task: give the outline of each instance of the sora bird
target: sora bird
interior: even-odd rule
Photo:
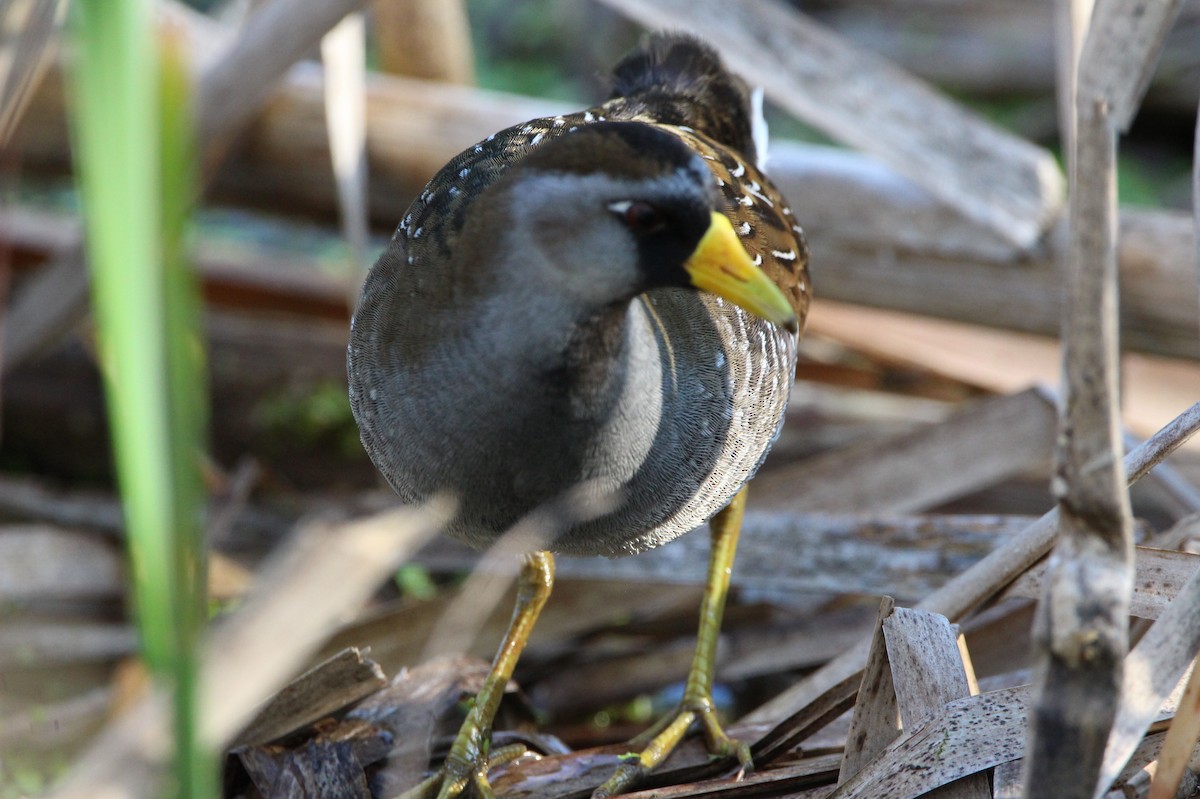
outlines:
[[[450,492],[459,504],[446,533],[475,546],[487,546],[520,521],[536,515],[544,538],[522,560],[517,606],[499,653],[441,769],[418,789],[450,798],[471,787],[486,797],[491,724],[505,686],[553,583],[554,554],[619,556],[658,546],[710,520],[713,545],[696,653],[680,707],[641,738],[641,758],[623,765],[596,794],[619,794],[666,757],[692,725],[699,721],[711,751],[749,764],[749,748],[725,735],[715,717],[711,697],[715,651],[748,482],[779,433],[794,375],[797,338],[809,304],[806,241],[786,202],[759,170],[754,104],[744,82],[727,71],[712,48],[688,36],[659,33],[617,65],[611,99],[579,113],[531,121],[494,134],[451,160],[416,199],[366,280],[351,332],[348,362],[351,402],[365,449],[399,495],[409,503]]]

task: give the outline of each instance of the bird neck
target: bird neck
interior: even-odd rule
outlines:
[[[617,397],[628,372],[630,348],[637,343],[630,341],[629,303],[618,303],[601,309],[571,326],[564,345],[558,355],[549,359],[550,365],[541,376],[552,394],[560,393],[573,403],[575,412],[581,414],[595,413],[608,406]]]
[[[658,347],[639,302],[622,301],[599,307],[573,307],[560,298],[540,297],[518,305],[499,296],[487,314],[489,334],[476,343],[491,351],[481,359],[524,379],[511,381],[524,386],[525,395],[519,399],[576,419],[606,417],[622,402],[645,399],[640,395],[658,391]]]

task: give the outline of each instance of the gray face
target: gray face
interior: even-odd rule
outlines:
[[[594,174],[581,176],[563,173],[532,171],[506,188],[511,212],[505,237],[506,249],[520,252],[534,270],[533,276],[544,289],[570,297],[574,302],[602,307],[655,288],[688,286],[689,282],[683,266],[709,225],[712,204],[705,187],[690,169],[677,169],[666,175],[643,179]]]

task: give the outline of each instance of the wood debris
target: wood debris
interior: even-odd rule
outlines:
[[[1032,0],[983,7],[976,0],[839,3],[803,17],[774,0],[741,3],[604,0],[635,20],[698,31],[779,103],[858,151],[783,141],[768,166],[809,233],[817,295],[783,435],[753,486],[719,652],[716,696],[732,733],[751,743],[756,769],[735,780],[736,764],[710,761],[698,740],[686,741],[637,796],[1056,797],[1065,778],[1080,796],[1163,798],[1196,783],[1195,659],[1200,649],[1200,449],[1183,445],[1200,427],[1200,313],[1196,301],[1197,215],[1112,204],[1115,132],[1127,128],[1153,78],[1151,102],[1193,109],[1195,88],[1153,66],[1194,58],[1195,3],[1097,0],[1091,37],[1078,36],[1080,120],[1067,91],[1040,116],[1066,109],[1075,141],[1073,206],[1064,206],[1061,173],[1047,149],[989,122],[867,50],[886,52],[928,76],[945,69],[910,46],[935,30],[964,47],[958,86],[978,86],[1003,63],[1012,80],[1048,90],[1074,67],[1046,62],[1051,10]],[[227,797],[389,797],[416,783],[442,755],[507,620],[516,565],[505,553],[475,554],[442,539],[425,543],[445,509],[395,510],[342,415],[347,297],[356,285],[335,236],[337,202],[322,98],[325,72],[300,60],[357,1],[269,0],[236,27],[162,1],[163,22],[185,31],[197,56],[198,116],[210,200],[258,222],[264,205],[290,219],[259,239],[223,222],[202,225],[196,261],[205,289],[214,408],[211,593],[221,606],[204,669],[205,736],[224,752]],[[0,789],[7,791],[24,763],[72,760],[53,797],[148,797],[160,791],[171,735],[163,696],[127,674],[139,647],[126,610],[120,507],[112,491],[75,212],[17,192],[0,210],[0,234],[11,279],[3,322],[4,469],[0,483]],[[558,583],[506,696],[494,746],[520,744],[529,751],[490,775],[499,797],[586,796],[616,768],[627,740],[670,704],[690,659],[706,551],[704,536],[690,537],[625,560],[561,559]],[[381,60],[398,68],[402,35],[425,44],[424,66],[460,85],[370,72],[362,95],[371,208],[353,222],[382,241],[431,171],[487,133],[570,105],[470,87],[471,42],[460,25],[438,43],[412,25],[379,15]],[[1034,618],[1040,596],[1078,641],[1096,641],[1095,620],[1062,602],[1063,561],[1083,574],[1085,610],[1099,585],[1108,589],[1107,659],[1096,669],[1091,738],[1058,735],[1070,674],[1038,693]],[[51,64],[14,130],[23,172],[51,180],[70,158],[59,65]],[[1067,347],[1069,386],[1059,391],[1063,310],[1112,312],[1119,279],[1122,313],[1087,317]],[[871,39],[899,14],[930,23],[907,38]],[[1052,493],[1060,400],[1072,408],[1057,473],[1066,482]],[[462,22],[463,3],[408,4]],[[1065,258],[1086,284],[1064,302]],[[1053,734],[1029,750],[1029,729],[1040,716]],[[1072,530],[1056,564],[1049,558],[1062,524]],[[998,29],[1020,46],[995,46]]]

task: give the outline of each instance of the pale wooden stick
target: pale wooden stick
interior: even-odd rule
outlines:
[[[465,85],[474,83],[474,61],[465,0],[374,0],[373,7],[380,65],[384,72]]]
[[[1096,0],[1055,0],[1056,78],[1057,102],[1060,137],[1064,144],[1064,151],[1070,154],[1070,143],[1074,141],[1075,96],[1077,84],[1076,73],[1084,37]]]
[[[361,12],[347,16],[322,38],[321,49],[325,78],[324,97],[329,146],[337,192],[343,235],[348,247],[352,268],[348,299],[349,307],[353,310],[359,291],[359,286],[366,273],[369,225],[366,143],[365,82],[366,64],[365,22]]]
[[[197,89],[197,139],[209,163],[215,156],[214,148],[222,149],[233,135],[245,125],[268,97],[275,83],[287,68],[302,58],[346,15],[361,8],[365,0],[330,0],[316,4],[305,0],[269,0],[256,9],[244,24],[237,38],[229,48],[203,65]]]
[[[1168,32],[1183,5],[1183,0],[1160,0],[1150,3],[1139,0],[1096,0],[1095,13],[1080,55],[1079,95],[1102,99],[1107,103],[1110,120],[1116,130],[1125,131],[1133,119],[1149,84]]]
[[[1054,486],[1060,513],[1058,544],[1047,568],[1047,580],[1033,629],[1039,651],[1032,725],[1026,751],[1025,790],[1030,799],[1092,796],[1117,705],[1117,694],[1128,644],[1127,623],[1132,585],[1131,512],[1119,455],[1121,440],[1118,415],[1115,214],[1116,135],[1105,102],[1090,94],[1079,93],[1075,127],[1076,139],[1071,207],[1071,234],[1064,355],[1065,392]]]
[[[4,57],[0,61],[0,146],[7,142],[52,58],[56,48],[58,36],[68,5],[64,0],[27,0],[23,2],[8,2],[0,5],[0,28],[3,32]]]
[[[1200,733],[1200,670],[1196,670],[1196,661],[1192,662],[1192,670],[1180,706],[1168,732],[1159,756],[1148,799],[1174,799]]]
[[[1097,795],[1118,777],[1142,740],[1149,725],[1159,716],[1163,704],[1177,687],[1181,676],[1200,650],[1200,574],[1192,576],[1127,657],[1113,731],[1107,743],[1097,788]]]

